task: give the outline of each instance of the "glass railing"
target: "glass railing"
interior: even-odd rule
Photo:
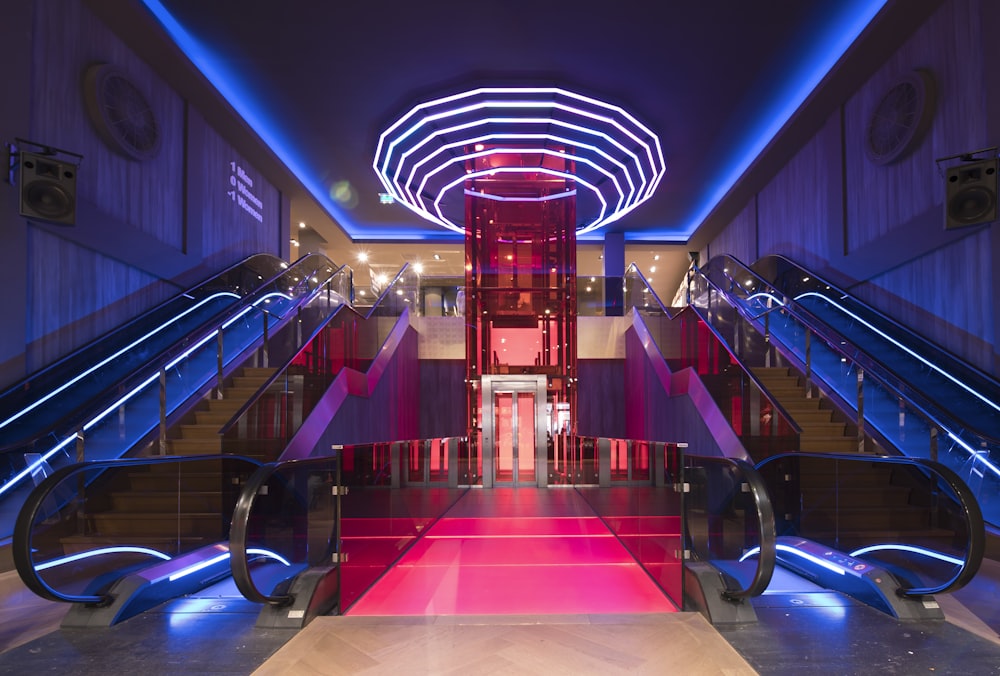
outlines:
[[[927,348],[925,341],[890,323],[873,311],[861,315],[862,304],[824,282],[802,273],[799,284],[820,283],[827,299],[821,300],[815,287],[793,289],[800,300],[795,300],[732,258],[722,256],[711,261],[692,278],[692,303],[724,336],[732,323],[745,322],[756,332],[756,339],[743,330],[741,340],[763,341],[775,349],[770,364],[792,366],[803,375],[806,386],[830,398],[851,417],[858,431],[858,449],[875,450],[874,443],[910,457],[939,460],[959,474],[975,491],[988,522],[1000,525],[1000,470],[995,459],[1000,452],[1000,444],[992,429],[982,430],[969,427],[971,417],[987,423],[990,414],[965,414],[966,408],[984,410],[1000,399],[1000,389],[961,364],[952,371],[953,358],[943,358],[938,348]],[[948,391],[925,383],[928,379],[951,382]],[[952,387],[969,388],[964,397],[956,396]],[[839,319],[825,323],[830,314],[839,314]],[[847,308],[852,318],[834,306]],[[930,359],[924,356],[924,349],[931,349]]]
[[[9,456],[13,473],[0,488],[0,527],[0,538],[9,535],[17,512],[30,487],[56,468],[72,462],[118,458],[137,445],[154,442],[153,453],[164,453],[168,418],[192,397],[206,393],[215,385],[221,386],[223,375],[238,361],[252,357],[260,366],[267,363],[268,334],[292,317],[297,306],[313,298],[333,272],[328,258],[308,255],[247,297],[242,305],[232,310],[223,322],[193,334],[146,362],[144,366],[88,402],[80,417],[68,417],[45,436],[19,447]]]
[[[80,416],[78,410],[86,408],[89,402],[142,367],[151,359],[205,326],[218,323],[248,296],[283,272],[280,259],[267,255],[252,257],[194,288],[175,297],[15,385],[0,395],[0,451],[18,450],[55,427],[65,426],[66,419]],[[6,458],[8,476],[18,463],[12,458]]]
[[[321,401],[324,394],[344,368],[366,373],[402,314],[414,306],[416,279],[405,265],[363,317],[338,294],[324,291],[307,304],[294,322],[283,328],[269,348],[270,364],[276,371],[220,429],[224,452],[258,457],[265,461],[275,461]],[[338,286],[343,275],[340,271],[333,277],[333,286]]]
[[[733,602],[762,594],[770,582],[775,566],[775,516],[769,493],[762,478],[752,465],[737,459],[685,455],[683,480],[688,486],[684,506],[686,545],[692,561],[707,563],[722,573],[724,589],[720,590],[723,597]],[[754,552],[755,556],[746,557],[748,552]]]
[[[164,584],[180,593],[191,584],[204,584],[211,576],[228,573],[227,537],[230,518],[242,484],[259,466],[254,460],[231,456],[150,458],[80,463],[61,468],[34,488],[18,517],[11,549],[18,574],[29,589],[48,600],[105,606],[115,604],[110,623],[139,612],[172,595],[163,589]],[[129,575],[143,581],[124,588],[114,586]],[[220,570],[207,570],[206,560],[223,564]]]
[[[900,584],[897,595],[918,596],[956,591],[970,581],[979,568],[985,546],[984,522],[975,497],[956,473],[938,462],[897,457],[803,453],[774,456],[757,464],[774,504],[779,549],[793,557],[800,548],[797,539],[802,538],[890,571]]]
[[[211,321],[281,273],[282,262],[276,256],[262,255],[253,256],[163,303],[10,387],[0,395],[0,449],[5,449],[50,427],[60,419],[144,365],[146,361]]]
[[[279,606],[292,602],[288,592],[293,576],[303,571],[336,567],[339,612],[346,610],[467,490],[432,486],[416,481],[412,486],[405,480],[410,474],[411,459],[424,453],[418,449],[446,448],[449,443],[445,439],[344,446],[328,457],[274,463],[261,468],[245,487],[233,520],[232,565],[234,578],[241,591],[253,601]],[[279,555],[284,564],[258,554],[261,550]]]
[[[635,559],[678,607],[684,606],[683,577],[685,539],[683,528],[684,444],[604,438],[578,438],[577,443],[583,448],[592,448],[598,463],[595,474],[613,480],[599,485],[576,485],[576,489]],[[612,465],[620,470],[611,472]]]
[[[733,310],[713,306],[708,322],[691,306],[679,310],[665,308],[646,282],[641,272],[633,263],[625,273],[625,310],[637,313],[670,371],[674,373],[686,368],[692,368],[750,456],[758,458],[768,454],[798,450],[801,430],[781,404],[771,396],[754,372],[755,368],[770,365],[773,349],[746,320]]]

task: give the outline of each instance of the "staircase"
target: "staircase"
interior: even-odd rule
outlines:
[[[227,483],[219,463],[191,463],[154,465],[121,472],[88,497],[86,533],[62,538],[64,550],[68,553],[89,549],[101,545],[126,544],[149,547],[172,554],[217,541],[225,535],[230,514],[223,514],[226,501],[224,494],[233,490]],[[205,399],[193,414],[194,422],[174,427],[179,436],[168,440],[168,454],[181,456],[222,455],[222,441],[219,430],[274,373],[274,369],[244,368],[223,391],[222,399]]]
[[[179,436],[168,440],[168,452],[172,455],[208,455],[222,452],[222,442],[219,431],[274,373],[275,369],[248,367],[242,369],[239,375],[233,377],[231,385],[224,387],[221,399],[208,399],[202,402],[194,414],[194,423],[178,425]]]
[[[849,548],[874,542],[901,539],[908,542],[933,540],[942,534],[931,527],[932,515],[928,506],[912,504],[912,491],[902,472],[887,464],[856,462],[833,462],[804,458],[799,460],[800,511],[798,515],[798,534],[823,542]],[[819,397],[808,397],[806,388],[797,374],[786,368],[753,368],[758,379],[801,429],[800,448],[801,453],[861,454],[854,427],[834,420],[834,412]]]

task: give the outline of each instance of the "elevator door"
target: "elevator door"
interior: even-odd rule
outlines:
[[[508,375],[482,375],[482,412],[483,486],[545,486],[545,465],[547,461],[545,440],[546,422],[546,377],[530,374]]]
[[[494,391],[494,427],[495,431],[494,478],[494,485],[522,485],[535,483],[536,446],[535,439],[535,392],[505,391]]]

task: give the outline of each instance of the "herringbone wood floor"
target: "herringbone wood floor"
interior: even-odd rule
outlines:
[[[629,674],[740,675],[756,673],[701,615],[692,613],[589,616],[393,617],[319,617],[256,671],[255,676],[374,674],[410,675],[425,674],[534,674],[543,675]]]

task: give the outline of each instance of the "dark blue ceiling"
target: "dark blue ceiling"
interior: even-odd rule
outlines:
[[[371,166],[380,132],[417,102],[482,86],[557,86],[623,107],[659,135],[668,171],[653,198],[606,229],[625,232],[627,241],[685,242],[878,12],[887,0],[704,0],[700,2],[506,0],[411,2],[328,2],[313,0],[143,0],[171,37],[302,182],[329,215],[355,240],[449,239],[458,236],[420,218],[400,205],[380,205],[378,194],[384,190]]]

